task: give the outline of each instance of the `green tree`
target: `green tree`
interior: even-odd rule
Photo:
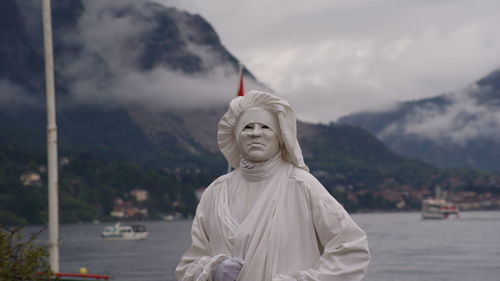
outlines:
[[[4,226],[0,226],[0,280],[7,281],[28,281],[49,280],[52,274],[47,260],[48,254],[46,248],[36,244],[36,240],[43,230],[33,233],[26,237],[22,234],[22,228],[15,228],[11,229]]]

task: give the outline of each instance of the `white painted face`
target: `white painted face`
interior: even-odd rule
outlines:
[[[246,125],[240,133],[238,139],[238,146],[244,159],[253,162],[264,162],[274,157],[280,150],[279,140],[277,134],[269,127],[263,124],[254,122]]]

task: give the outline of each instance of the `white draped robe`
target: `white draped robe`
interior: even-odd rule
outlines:
[[[252,169],[239,168],[217,179],[206,189],[198,206],[192,228],[192,246],[182,257],[176,270],[177,280],[188,281],[212,281],[212,269],[226,258],[237,257],[245,261],[237,281],[333,280],[349,281],[361,280],[367,269],[369,261],[369,252],[365,233],[359,228],[343,208],[311,174],[277,157],[263,165],[257,166]]]

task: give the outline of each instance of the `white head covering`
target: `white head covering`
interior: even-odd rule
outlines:
[[[280,136],[280,140],[283,144],[281,152],[284,160],[289,162],[300,168],[309,171],[308,167],[304,164],[302,153],[296,135],[296,119],[295,114],[288,102],[278,97],[265,92],[257,91],[250,91],[245,96],[236,98],[232,100],[227,111],[219,121],[217,137],[218,143],[220,149],[231,166],[235,168],[240,165],[241,155],[236,140],[236,126],[240,127],[243,122],[237,122],[244,111],[250,108],[258,107],[266,109],[277,117],[280,132],[275,132]]]

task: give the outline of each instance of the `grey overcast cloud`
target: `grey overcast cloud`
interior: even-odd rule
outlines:
[[[349,1],[329,0],[292,1],[278,0],[273,1],[257,0],[252,1],[218,0],[203,1],[195,0],[155,0],[161,3],[194,13],[198,13],[213,25],[227,49],[237,57],[255,74],[258,79],[269,86],[278,94],[288,99],[296,109],[299,118],[306,121],[323,122],[335,121],[340,116],[360,110],[377,110],[387,108],[400,101],[414,100],[447,92],[459,91],[494,70],[500,68],[500,16],[500,1],[494,0],[471,1],[465,0],[421,1],[386,0]]]

